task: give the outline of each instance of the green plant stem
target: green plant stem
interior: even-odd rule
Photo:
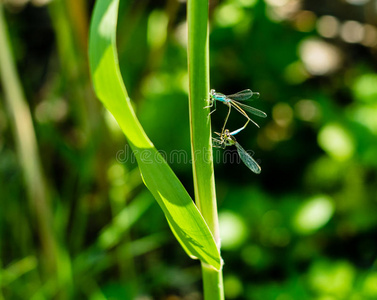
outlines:
[[[220,244],[218,220],[214,176],[211,135],[211,127],[209,113],[209,109],[203,109],[208,105],[209,89],[209,41],[208,18],[208,1],[200,0],[189,0],[187,5],[188,33],[188,49],[189,91],[190,121],[191,137],[191,147],[193,163],[193,171],[195,195],[196,203],[215,239],[219,252],[220,250]],[[222,271],[217,271],[202,262],[203,283],[205,299],[224,299],[222,279]]]
[[[36,220],[38,232],[42,247],[43,255],[45,262],[45,267],[49,274],[55,273],[57,268],[57,247],[52,228],[52,216],[48,201],[49,197],[45,183],[39,156],[38,151],[36,138],[30,110],[24,97],[22,89],[17,73],[10,45],[8,41],[8,34],[3,14],[3,8],[0,1],[0,76],[2,85],[9,114],[11,117],[11,123],[14,135],[19,162],[22,167],[29,203]]]

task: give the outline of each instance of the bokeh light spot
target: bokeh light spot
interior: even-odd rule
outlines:
[[[321,110],[317,102],[316,102],[312,100],[305,99],[298,101],[295,106],[295,111],[298,118],[304,121],[310,122],[314,122],[319,120],[321,116]]]
[[[188,42],[188,37],[187,22],[181,22],[181,23],[177,25],[175,30],[174,35],[176,39],[181,46],[186,47]]]
[[[164,12],[159,10],[155,10],[151,12],[151,13],[148,20],[148,24],[147,39],[148,43],[151,48],[158,48],[162,46],[165,42],[167,37],[167,32],[168,18]]]
[[[233,4],[224,4],[224,5],[217,6],[219,7],[215,10],[215,19],[217,24],[222,27],[230,27],[235,25],[241,21],[244,17],[244,12],[242,8],[238,7]]]
[[[52,99],[44,101],[43,101],[36,106],[35,113],[37,121],[41,123],[46,123],[51,121],[56,122],[60,122],[64,120],[65,120],[69,111],[69,108],[66,101],[64,99],[58,98],[56,99]]]
[[[377,105],[370,106],[364,105],[356,108],[355,108],[353,112],[354,120],[367,128],[372,132],[377,135]]]
[[[363,285],[363,293],[366,297],[377,298],[377,274],[376,272],[372,272],[374,273],[369,274],[366,278]]]
[[[339,33],[340,23],[338,19],[333,16],[325,15],[321,17],[318,20],[316,25],[318,33],[322,36],[328,38],[332,38],[336,37]]]
[[[328,124],[321,129],[318,135],[318,142],[322,149],[328,153],[332,157],[340,161],[347,160],[353,155],[354,151],[354,142],[351,136],[344,128],[337,124]]]
[[[303,82],[310,76],[303,65],[302,61],[299,61],[292,63],[285,68],[284,73],[284,77],[287,82],[291,84],[299,84]]]
[[[312,185],[320,186],[325,189],[335,185],[339,180],[342,174],[339,163],[328,156],[323,155],[313,163],[306,173],[306,177],[305,181],[309,184]]]
[[[369,0],[346,0],[346,2],[350,3],[348,4],[357,5],[363,5],[369,2]]]
[[[294,20],[294,24],[297,30],[301,31],[302,32],[309,32],[314,29],[316,21],[316,16],[312,11],[302,10],[304,11],[300,11],[296,16]]]
[[[247,233],[247,229],[242,218],[238,215],[232,212],[224,211],[219,214],[219,222],[221,238],[221,244],[223,249],[232,249],[237,248],[245,241]]]
[[[364,29],[363,25],[356,21],[347,21],[342,24],[340,31],[340,35],[342,39],[346,42],[351,43],[361,43],[364,37]]]
[[[120,163],[114,163],[108,168],[107,175],[108,179],[111,184],[114,185],[124,184],[125,169],[124,168]]]
[[[38,6],[43,6],[48,4],[52,1],[50,0],[33,0],[31,1],[33,5]]]
[[[265,134],[269,141],[278,142],[285,140],[287,140],[292,136],[292,132],[291,127],[283,127],[279,125],[274,122],[272,122],[265,126],[264,131]],[[263,147],[265,147],[269,146],[265,143],[261,143],[265,146]],[[263,141],[266,142],[268,141]]]
[[[293,19],[299,12],[301,7],[301,1],[299,0],[265,0],[267,4],[269,4],[266,8],[266,15],[270,20],[274,22],[278,22],[289,19]]]
[[[288,104],[284,103],[278,103],[273,107],[272,112],[272,116],[275,122],[280,126],[285,127],[289,125],[292,121],[293,115],[293,111],[291,107]]]
[[[367,103],[377,103],[377,75],[375,74],[364,74],[357,78],[354,83],[352,90],[356,99],[362,102]]]
[[[156,95],[161,94],[167,91],[170,86],[171,80],[168,75],[161,73],[150,73],[149,75],[144,78],[141,88],[143,95]],[[169,85],[167,84],[169,81]]]
[[[295,216],[293,224],[296,230],[300,233],[306,234],[311,233],[317,230],[323,226],[329,221],[332,216],[334,212],[334,206],[331,198],[325,195],[318,195],[308,200],[300,207]]]
[[[233,299],[237,298],[242,295],[243,291],[243,288],[242,283],[239,278],[233,275],[228,275],[230,276],[226,276],[224,280],[224,290],[226,298],[227,299]]]
[[[29,1],[30,0],[5,0],[3,1],[7,8],[8,9],[14,12],[17,12],[21,10]]]
[[[374,26],[369,24],[365,24],[364,27],[364,37],[361,43],[365,46],[370,47],[375,47],[377,44],[377,28]]]
[[[335,71],[340,67],[342,59],[340,50],[336,47],[324,41],[320,40],[316,38],[309,38],[300,43],[299,48],[299,53],[302,60],[305,66],[309,73],[313,75],[325,75],[331,73]]]
[[[347,262],[335,262],[315,261],[311,267],[309,273],[309,281],[312,287],[317,293],[322,294],[330,294],[338,299],[348,299],[347,295],[352,289],[355,275],[355,271],[352,265]]]

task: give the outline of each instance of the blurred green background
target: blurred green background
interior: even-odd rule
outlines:
[[[210,45],[211,87],[227,95],[249,87],[262,95],[252,105],[268,113],[267,119],[255,119],[261,128],[250,125],[236,138],[246,150],[252,150],[262,169],[261,175],[255,175],[241,163],[232,162],[238,155],[234,148],[225,157],[223,149],[214,149],[216,183],[221,231],[226,299],[280,300],[313,299],[377,299],[377,204],[377,5],[371,0],[320,1],[308,0],[232,0],[226,1],[210,1]],[[18,110],[12,115],[5,91],[8,75],[1,67],[3,78],[0,93],[0,299],[202,299],[200,263],[189,259],[173,236],[158,205],[143,184],[129,148],[118,126],[95,97],[91,85],[87,62],[88,27],[93,1],[76,0],[34,1],[7,0],[4,4],[4,14],[23,91],[35,127],[27,130],[35,132],[42,172],[36,166],[30,181],[25,180],[25,162],[33,159],[28,136],[17,133],[16,126],[22,126],[23,112]],[[133,1],[123,0],[120,7],[118,30],[118,49],[123,77],[136,112],[146,132],[193,197],[188,107],[187,43],[184,0]],[[220,103],[212,117],[212,129],[219,132],[228,109]],[[233,111],[227,127],[234,130],[244,124],[244,118]],[[20,157],[20,147],[30,155],[24,162]],[[45,192],[36,197],[32,189],[39,186]],[[37,180],[41,173],[45,181]]]

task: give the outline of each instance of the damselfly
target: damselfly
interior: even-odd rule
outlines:
[[[222,134],[215,132],[219,137],[220,138],[212,138],[212,143],[213,147],[221,148],[225,149],[228,146],[234,145],[237,149],[237,151],[241,159],[246,166],[252,171],[257,174],[261,173],[261,169],[257,162],[253,159],[251,155],[245,151],[243,147],[237,142],[234,136],[236,134],[241,130],[238,130],[231,132],[227,129],[226,128]]]
[[[246,89],[231,95],[226,95],[217,92],[213,89],[211,89],[210,94],[210,103],[208,107],[215,106],[214,110],[209,113],[211,114],[216,110],[216,101],[220,101],[229,107],[228,113],[225,119],[224,124],[222,128],[221,134],[223,134],[226,125],[232,108],[233,107],[240,113],[248,119],[244,126],[238,129],[237,133],[244,129],[250,121],[258,127],[260,126],[254,121],[250,118],[246,112],[248,112],[257,116],[266,118],[267,114],[262,111],[250,106],[244,104],[239,102],[253,98],[259,98],[259,92],[253,92],[249,89]]]

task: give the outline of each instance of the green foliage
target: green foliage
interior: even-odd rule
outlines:
[[[252,105],[268,113],[268,119],[258,120],[260,130],[249,125],[236,139],[247,150],[253,150],[263,172],[255,176],[242,164],[230,159],[236,150],[224,153],[222,149],[213,150],[220,224],[223,246],[225,298],[230,299],[377,299],[376,253],[377,137],[374,47],[343,41],[340,32],[333,38],[324,38],[317,29],[324,9],[343,26],[345,13],[357,9],[346,1],[333,2],[332,8],[308,2],[304,10],[290,6],[275,6],[284,1],[221,1],[210,7],[210,88],[229,94],[249,87],[262,95]],[[44,170],[51,195],[51,208],[54,218],[53,226],[58,240],[60,265],[64,276],[57,281],[43,275],[44,261],[34,219],[26,200],[26,192],[2,87],[0,93],[0,299],[50,299],[56,296],[69,299],[134,299],[139,296],[160,299],[171,297],[200,297],[202,291],[200,266],[183,252],[169,232],[163,213],[143,183],[122,131],[112,117],[93,96],[86,63],[87,50],[81,46],[88,36],[79,34],[82,23],[88,25],[86,15],[73,13],[67,4],[61,7],[37,8],[29,7],[16,13],[8,9],[5,14],[20,76],[32,115]],[[186,20],[185,5],[178,1],[120,1],[117,41],[120,68],[137,116],[145,131],[192,197],[195,195],[190,157],[181,154],[190,154]],[[337,47],[343,62],[332,72],[321,75],[311,74],[307,69],[302,51],[315,40]],[[216,112],[211,115],[212,132],[220,129],[228,108],[218,104]],[[245,121],[233,112],[228,123],[230,128],[239,128]],[[360,6],[355,20],[368,24]],[[56,36],[57,48],[71,51],[56,51],[49,34]],[[57,20],[66,20],[69,26],[62,24]],[[50,5],[65,2],[53,1]]]
[[[219,270],[221,266],[220,256],[214,240],[204,220],[186,191],[178,179],[160,154],[147,137],[136,117],[129,98],[121,78],[116,51],[116,27],[119,1],[115,0],[111,2],[99,0],[96,4],[93,15],[92,23],[90,31],[89,58],[92,77],[95,90],[98,96],[117,121],[126,137],[137,160],[143,180],[161,207],[174,234],[189,256],[197,258]]]

